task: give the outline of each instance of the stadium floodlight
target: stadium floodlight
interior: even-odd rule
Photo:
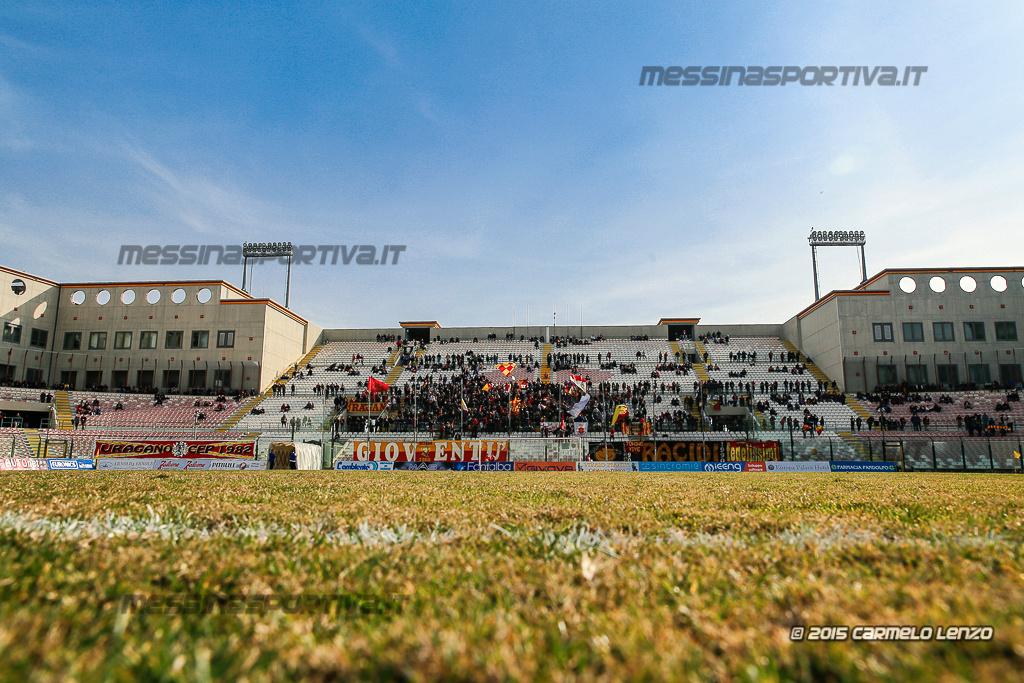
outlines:
[[[290,293],[290,277],[292,258],[294,251],[293,243],[289,242],[261,242],[257,243],[243,242],[242,248],[243,264],[243,270],[242,291],[246,291],[246,277],[249,259],[276,258],[287,258],[286,292],[285,297],[285,308],[289,307]]]
[[[813,228],[807,240],[812,251],[812,264],[814,283],[815,302],[820,299],[819,282],[816,255],[816,248],[827,246],[846,246],[859,248],[859,256],[862,273],[862,283],[867,281],[866,264],[864,249],[866,242],[865,231],[836,230],[832,231],[815,230]]]

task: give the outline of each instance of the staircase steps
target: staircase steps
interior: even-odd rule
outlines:
[[[263,393],[253,397],[239,408],[217,428],[215,432],[224,432],[231,431],[237,423],[264,399],[273,395],[273,387],[280,382],[282,377],[286,374],[291,374],[292,368],[302,368],[311,361],[324,346],[316,345],[306,354],[294,364],[279,374]]]
[[[704,359],[706,349],[703,343],[699,339],[694,343],[697,350],[697,363],[694,364],[694,369],[700,382],[706,382],[711,379],[705,366]]]
[[[56,409],[58,421],[57,428],[69,430],[73,428],[73,412],[70,403],[69,391],[59,390],[54,393],[54,404]]]
[[[544,343],[542,349],[541,380],[542,383],[551,383],[551,371],[548,362],[548,357],[551,353],[552,345],[549,343]]]

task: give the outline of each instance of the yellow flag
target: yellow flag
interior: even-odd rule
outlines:
[[[1021,457],[1022,457],[1020,453],[1016,451],[1014,451],[1014,457],[1017,459],[1021,459]]]

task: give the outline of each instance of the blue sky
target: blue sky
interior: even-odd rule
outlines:
[[[73,5],[8,0],[0,10],[0,263],[60,281],[221,278],[240,285],[241,266],[117,266],[120,244],[215,244],[289,240],[296,244],[405,244],[398,266],[309,266],[293,269],[292,308],[325,327],[385,327],[403,320],[436,319],[446,326],[507,324],[552,319],[587,324],[650,324],[665,316],[696,316],[711,324],[783,321],[813,301],[809,229],[865,230],[869,275],[885,267],[1024,266],[1024,78],[1024,6],[1019,3],[799,3],[759,8],[743,3],[246,3],[77,3]],[[918,87],[638,87],[642,65],[801,65],[928,66]],[[860,269],[853,249],[820,249],[823,290],[856,286]],[[284,301],[284,268],[271,263],[257,268],[252,293]]]

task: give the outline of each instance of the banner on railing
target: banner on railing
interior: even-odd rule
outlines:
[[[0,471],[29,470],[47,470],[48,468],[46,460],[39,458],[0,458]]]
[[[896,466],[894,462],[874,462],[852,461],[831,461],[830,468],[832,472],[896,472]]]
[[[94,461],[87,459],[57,458],[48,458],[47,463],[48,469],[52,471],[87,470],[91,470],[95,468]]]
[[[580,462],[576,464],[578,471],[587,472],[631,471],[637,471],[638,463],[609,461],[591,462]]]
[[[161,458],[171,457],[182,458],[188,457],[217,458],[232,458],[255,459],[255,441],[216,441],[184,440],[96,440],[95,458],[118,457]]]
[[[697,462],[721,460],[724,453],[724,442],[680,441],[647,441],[605,442],[593,441],[588,444],[590,457],[595,461],[683,462]]]
[[[788,461],[784,462],[774,461],[770,461],[766,463],[766,472],[831,472],[830,461],[811,461],[797,462]]]
[[[514,471],[576,471],[576,462],[514,462]]]
[[[367,414],[368,412],[372,414],[380,414],[387,408],[387,402],[379,401],[371,403],[364,401],[357,401],[354,399],[349,399],[347,403],[347,409],[350,414]]]
[[[390,471],[394,469],[393,463],[346,461],[339,461],[335,463],[335,470],[342,471]]]
[[[130,457],[106,457],[96,461],[96,470],[164,470],[187,471],[233,471],[266,470],[268,462],[264,460],[256,460],[225,458],[172,458]]]
[[[731,461],[763,462],[768,461],[776,461],[780,459],[780,443],[776,441],[728,441],[726,445],[726,460]]]
[[[641,472],[699,472],[703,470],[703,464],[699,462],[638,462],[638,470]]]
[[[427,442],[405,441],[356,441],[354,445],[354,460],[361,461],[413,462],[473,462],[508,461],[509,441],[473,440],[466,441],[437,441]]]

